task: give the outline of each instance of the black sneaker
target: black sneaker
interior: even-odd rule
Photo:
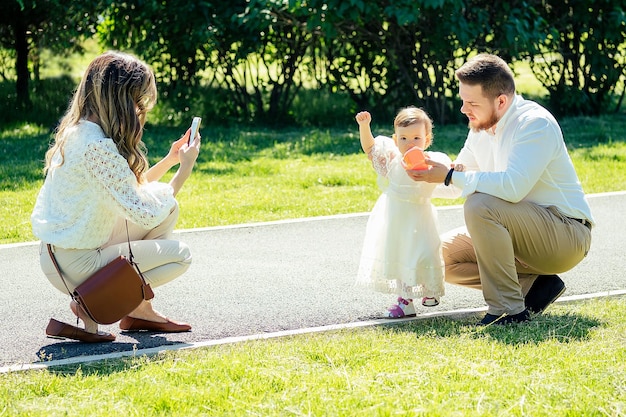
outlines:
[[[525,305],[530,312],[534,314],[541,314],[546,308],[563,294],[566,288],[564,283],[558,275],[539,275],[536,279],[525,297]]]
[[[498,315],[494,315],[487,313],[486,313],[482,320],[481,320],[476,324],[484,326],[494,323],[502,316]]]
[[[531,319],[529,310],[526,309],[520,313],[513,315],[506,315],[501,317],[492,323],[495,325],[505,325],[519,323],[527,322]]]

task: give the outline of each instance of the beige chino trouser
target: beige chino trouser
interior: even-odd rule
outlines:
[[[172,280],[184,273],[190,265],[192,257],[187,245],[171,238],[179,213],[177,204],[167,218],[159,225],[152,229],[146,230],[135,224],[128,222],[128,228],[134,260],[138,265],[146,280],[155,288]],[[53,251],[71,291],[98,270],[120,255],[128,256],[128,243],[125,219],[119,219],[108,242],[96,249],[66,249],[53,246]],[[42,270],[54,287],[64,293],[68,293],[51,260],[46,247],[46,242],[42,242],[40,253],[40,260]]]
[[[467,197],[464,207],[465,226],[442,235],[442,247],[445,266],[445,280],[449,283],[482,290],[490,315],[517,314],[525,310],[524,297],[538,275],[556,274],[570,270],[587,255],[591,242],[591,231],[589,227],[560,213],[554,206],[545,207],[529,202],[511,203],[484,193],[475,193]]]

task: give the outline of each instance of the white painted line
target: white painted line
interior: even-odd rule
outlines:
[[[260,340],[264,340],[298,335],[319,333],[323,332],[368,327],[379,325],[412,321],[435,317],[442,317],[454,315],[475,313],[485,311],[487,307],[460,309],[448,311],[421,314],[415,317],[400,319],[378,319],[365,321],[315,327],[290,330],[244,336],[231,337],[201,342],[179,344],[99,355],[80,356],[66,359],[0,367],[0,373],[47,369],[53,367],[64,366],[97,361],[112,360],[127,357],[150,356],[161,352],[183,350]],[[602,292],[561,297],[556,301],[557,303],[583,300],[597,298],[626,295],[626,290],[613,290]]]

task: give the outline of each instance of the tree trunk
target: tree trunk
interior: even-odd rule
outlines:
[[[17,102],[18,106],[25,108],[30,107],[29,86],[28,53],[28,47],[26,26],[22,19],[18,19],[14,27],[15,33],[14,32],[17,57],[16,58],[16,68],[17,80],[16,84]]]

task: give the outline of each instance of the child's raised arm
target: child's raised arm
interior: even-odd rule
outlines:
[[[371,117],[370,113],[366,111],[362,111],[357,114],[355,118],[359,126],[360,141],[363,151],[368,155],[374,145],[374,138],[371,131],[370,127]]]

